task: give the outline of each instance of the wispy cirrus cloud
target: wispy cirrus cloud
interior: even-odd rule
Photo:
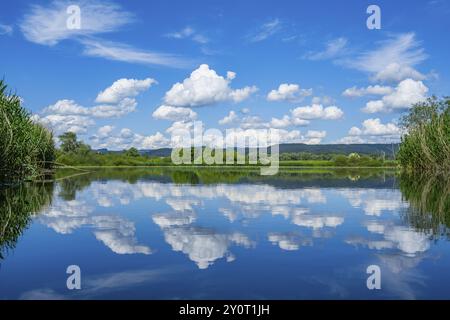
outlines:
[[[96,37],[97,35],[117,31],[123,27],[135,21],[134,15],[111,1],[101,2],[94,0],[83,0],[75,4],[80,8],[80,17],[81,25],[79,29],[72,29],[67,27],[67,21],[70,16],[67,12],[69,6],[74,4],[70,1],[56,0],[49,5],[32,5],[20,23],[20,29],[27,40],[41,45],[54,46],[64,40],[75,40],[84,46],[83,54],[87,56],[104,58],[110,60],[149,65],[159,65],[178,68],[188,67],[192,65],[187,59],[171,54],[138,49],[126,44],[102,40]]]
[[[13,27],[9,25],[4,24],[0,24],[0,35],[11,35],[13,31]]]
[[[193,41],[201,44],[205,44],[209,42],[208,38],[202,34],[198,33],[195,29],[189,26],[187,26],[181,30],[176,32],[169,33],[165,35],[167,38],[180,39],[189,39]]]
[[[313,61],[331,59],[336,58],[340,56],[347,51],[347,47],[348,41],[346,38],[340,37],[327,42],[324,50],[320,51],[311,51],[304,55],[304,58]]]
[[[114,292],[123,290],[125,288],[140,286],[144,283],[150,283],[159,282],[166,279],[171,273],[179,272],[179,270],[174,268],[169,271],[167,267],[163,270],[153,269],[148,270],[144,269],[121,272],[110,273],[86,277],[83,281],[83,290],[77,290],[73,295],[69,295],[65,292],[61,292],[48,288],[40,288],[24,292],[19,298],[22,300],[58,300],[73,299],[74,297],[77,299],[83,299],[96,297],[100,297],[106,293]]]
[[[373,81],[392,81],[397,82],[409,78],[416,80],[422,80],[427,77],[413,68],[428,58],[420,42],[416,38],[415,33],[405,33],[392,36],[388,39],[378,43],[378,47],[372,50],[364,52],[358,56],[340,61],[344,66],[370,73]]]
[[[276,18],[276,19],[271,20],[263,24],[254,32],[250,33],[247,37],[248,38],[250,42],[259,42],[267,39],[282,30],[282,24],[280,20],[281,19]]]
[[[411,32],[394,35],[391,35],[388,39],[378,42],[375,48],[358,53],[353,49],[348,46],[348,40],[342,37],[334,39],[326,43],[324,51],[310,51],[303,56],[304,59],[315,61],[324,60],[330,60],[339,65],[369,73],[371,80],[375,82],[399,82],[408,78],[415,80],[423,80],[428,77],[415,69],[415,66],[426,60],[428,56],[422,46],[422,43],[416,39],[415,33]]]
[[[28,13],[26,13],[20,24],[20,28],[27,40],[43,45],[53,46],[63,40],[83,36],[87,36],[116,31],[121,27],[134,21],[134,15],[126,11],[120,6],[111,2],[103,2],[83,0],[76,4],[80,7],[81,19],[81,28],[77,29],[71,29],[67,27],[67,21],[69,17],[67,10],[69,6],[75,4],[70,1],[53,1],[49,6],[39,5],[32,5]]]
[[[84,46],[83,54],[87,56],[103,58],[110,60],[147,65],[158,65],[176,68],[186,68],[191,66],[195,63],[188,59],[186,59],[177,55],[143,50],[124,44],[116,42],[98,40],[88,39],[81,42]]]

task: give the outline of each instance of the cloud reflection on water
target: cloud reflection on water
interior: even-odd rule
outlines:
[[[296,188],[286,189],[263,184],[226,184],[196,185],[149,181],[138,181],[132,184],[114,180],[100,183],[94,182],[85,190],[79,193],[75,200],[65,201],[59,198],[39,216],[39,221],[61,234],[70,234],[81,228],[91,228],[95,238],[117,254],[149,254],[153,252],[149,245],[137,243],[135,223],[124,212],[124,208],[138,201],[144,201],[146,210],[151,214],[151,220],[161,231],[165,242],[173,252],[182,253],[200,269],[207,269],[221,259],[230,262],[238,258],[233,252],[233,245],[249,249],[256,248],[257,242],[246,234],[253,222],[261,218],[274,220],[273,230],[260,230],[265,233],[258,238],[258,242],[268,242],[283,251],[302,252],[301,247],[313,247],[315,239],[340,241],[345,245],[361,247],[374,252],[372,256],[384,267],[386,279],[401,296],[412,298],[413,286],[422,283],[418,274],[412,272],[421,262],[431,245],[428,234],[404,225],[398,214],[408,206],[402,199],[400,191],[395,189],[346,189]],[[361,211],[364,215],[356,228],[355,217],[345,210],[345,206]],[[284,222],[291,226],[289,231],[277,230],[278,224]],[[210,219],[215,220],[222,216],[221,225],[210,225]],[[344,288],[336,278],[333,287]],[[119,215],[106,213],[109,211],[123,212]],[[352,223],[352,229],[348,229],[346,222]],[[333,205],[341,201],[347,205]],[[46,292],[34,292],[38,295]],[[51,297],[53,292],[47,292]]]

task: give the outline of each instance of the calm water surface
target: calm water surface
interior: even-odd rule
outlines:
[[[447,235],[447,225],[450,221],[449,184],[441,179],[431,181],[396,176],[393,172],[381,171],[310,170],[284,171],[273,177],[260,177],[257,171],[244,171],[145,169],[97,171],[64,178],[77,172],[59,172],[55,183],[31,184],[0,190],[0,299],[292,299],[381,299],[450,298],[450,246]],[[82,289],[70,291],[66,286],[66,268],[70,265],[79,265],[82,275]],[[366,268],[375,264],[381,268],[381,290],[368,290]]]

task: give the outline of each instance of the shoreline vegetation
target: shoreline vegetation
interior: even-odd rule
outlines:
[[[399,150],[397,154],[397,158],[401,166],[408,171],[418,173],[427,172],[437,174],[448,174],[450,171],[450,97],[445,97],[441,99],[432,97],[423,102],[413,105],[408,114],[402,117],[400,123],[405,132],[402,138]]]
[[[4,81],[0,79],[0,184],[9,184],[29,180],[42,180],[42,176],[53,175],[56,168],[77,168],[81,171],[85,168],[168,167],[195,168],[199,167],[248,169],[261,167],[262,163],[248,164],[248,155],[240,154],[235,151],[233,164],[223,164],[211,165],[195,162],[194,148],[190,149],[192,164],[176,165],[172,163],[171,158],[145,155],[134,147],[120,152],[101,152],[94,150],[88,145],[78,140],[75,133],[67,132],[58,137],[61,146],[56,148],[52,132],[41,125],[33,121],[30,113],[23,107],[20,97],[7,91],[7,87]],[[434,97],[412,106],[407,115],[402,117],[400,123],[404,131],[400,146],[395,159],[386,159],[385,154],[380,155],[351,153],[349,154],[296,152],[281,153],[279,159],[279,168],[395,168],[415,173],[429,172],[435,174],[447,174],[450,170],[450,97],[440,99]],[[237,161],[246,160],[243,164]]]
[[[215,164],[195,163],[195,159],[191,157],[191,164],[185,164],[177,165],[173,163],[170,157],[151,157],[139,154],[138,150],[132,148],[126,151],[119,153],[111,153],[105,154],[97,153],[89,150],[89,146],[85,146],[68,152],[59,152],[55,162],[58,167],[75,167],[79,168],[120,167],[190,167],[194,168],[201,167],[205,168],[209,167],[214,168],[260,168],[263,164],[248,164],[248,156],[245,157],[245,163],[237,163],[237,158],[242,157],[238,154],[235,155],[235,160],[233,164],[226,164],[226,160],[221,164]],[[397,167],[397,161],[393,160],[385,160],[380,156],[371,156],[355,154],[345,155],[331,155],[325,154],[324,156],[330,160],[308,160],[304,159],[292,160],[285,160],[281,153],[279,164],[280,167],[308,167],[313,168],[317,167],[330,168],[372,168]]]
[[[55,147],[52,133],[42,125],[33,122],[31,118],[31,114],[21,106],[21,98],[15,94],[10,93],[4,81],[0,79],[0,182],[5,181],[9,183],[19,182],[28,179],[34,179],[43,175],[52,168],[52,164],[55,157]]]
[[[218,167],[235,168],[240,167],[251,168],[263,166],[261,163],[255,164],[250,164],[248,156],[234,151],[234,164],[226,164],[225,151],[222,164],[206,164],[201,161],[197,162],[198,158],[195,152],[195,148],[191,148],[190,164],[174,165],[170,157],[161,157],[142,155],[136,148],[132,148],[119,152],[102,153],[91,149],[90,146],[78,140],[77,135],[71,132],[67,132],[58,137],[61,143],[60,149],[55,153],[57,154],[55,164],[58,166],[67,166],[83,168],[110,167],[210,167]],[[360,155],[356,153],[352,153],[348,155],[340,154],[331,154],[327,153],[317,154],[303,152],[301,153],[281,153],[279,159],[279,167],[324,167],[371,168],[396,167],[398,163],[394,160],[387,160],[381,155]],[[184,150],[180,150],[181,155]],[[205,151],[204,147],[201,151]]]

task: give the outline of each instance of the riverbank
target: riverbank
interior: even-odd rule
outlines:
[[[161,165],[149,164],[147,165],[84,165],[64,166],[60,166],[56,168],[69,168],[90,169],[103,168],[107,169],[120,168],[184,168],[182,169],[191,168],[195,169],[202,168],[206,169],[209,168],[221,169],[219,168],[232,169],[259,169],[262,165],[177,165],[171,164]],[[279,164],[280,168],[289,169],[303,168],[306,169],[310,168],[337,169],[394,169],[398,168],[398,163],[394,161],[385,164],[381,166],[339,166],[335,165],[331,162],[325,164],[318,160],[318,164],[311,161],[297,161],[294,163],[286,163],[280,162]]]

